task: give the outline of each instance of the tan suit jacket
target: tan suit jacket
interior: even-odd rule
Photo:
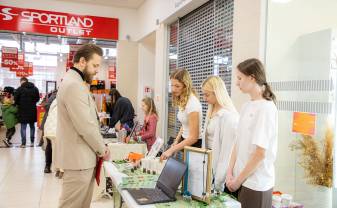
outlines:
[[[57,128],[56,133],[58,145],[57,152],[56,152],[60,168],[71,170],[82,170],[92,168],[94,168],[96,164],[96,155],[101,156],[104,154],[105,146],[102,137],[100,133],[98,117],[96,105],[90,93],[89,88],[78,73],[73,70],[69,70],[66,74],[60,86],[57,96],[57,105],[58,109],[57,122]]]

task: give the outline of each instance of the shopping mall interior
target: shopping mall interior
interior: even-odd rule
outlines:
[[[187,169],[182,181],[175,189],[177,200],[173,202],[143,205],[126,190],[130,188],[156,188],[168,169],[170,159],[163,163],[162,158],[179,135],[186,139],[183,132],[184,123],[180,120],[182,109],[176,105],[175,77],[170,76],[178,69],[185,69],[190,76],[192,87],[201,107],[199,139],[207,138],[207,125],[210,101],[205,98],[205,80],[211,76],[220,77],[231,100],[238,112],[240,125],[244,117],[241,112],[252,99],[238,86],[240,70],[238,65],[249,59],[258,59],[265,68],[266,79],[260,86],[269,85],[276,97],[277,120],[276,125],[277,153],[273,164],[272,207],[337,208],[337,163],[334,157],[337,153],[337,110],[337,1],[332,0],[149,0],[0,0],[0,46],[1,50],[0,83],[1,100],[0,127],[0,208],[32,208],[87,207],[70,203],[61,205],[66,180],[71,170],[52,163],[46,166],[48,148],[53,148],[52,159],[63,151],[57,151],[59,141],[67,138],[48,138],[42,129],[49,116],[44,105],[55,91],[64,92],[62,86],[67,84],[68,76],[78,64],[74,58],[83,45],[96,45],[102,49],[101,60],[98,70],[87,85],[95,107],[101,134],[98,139],[103,140],[110,153],[110,158],[94,169],[96,174],[91,201],[91,208],[117,207],[249,207],[238,198],[233,197],[222,189],[215,194],[215,167],[211,157],[217,158],[215,148],[183,148],[175,156]],[[28,128],[27,132],[35,139],[31,145],[30,139],[23,147],[22,124],[20,115],[12,128],[7,126],[5,109],[9,101],[13,107],[19,109],[16,115],[22,114],[22,109],[17,98],[24,77],[38,89],[39,99],[36,103],[34,129]],[[116,97],[111,93],[117,90],[131,105],[134,115],[132,126],[124,125],[121,118],[116,125],[112,121],[116,114]],[[148,111],[144,110],[145,98],[149,98],[156,109],[156,126],[154,133],[155,142],[152,150],[141,136],[148,123]],[[100,156],[88,140],[84,139],[80,145],[88,145],[94,155]],[[59,119],[61,104],[60,92],[56,96]],[[8,133],[10,128],[16,130],[8,145]],[[227,185],[227,171],[223,170],[223,185]],[[199,164],[191,162],[192,156],[204,161]],[[245,129],[237,127],[235,135],[241,135]],[[74,127],[80,138],[86,137],[80,131]],[[224,168],[231,162],[229,153]],[[190,132],[193,120],[188,116]],[[56,136],[63,130],[56,129]],[[80,96],[73,94],[74,101]],[[122,135],[124,129],[129,136]],[[269,207],[256,205],[251,207]]]

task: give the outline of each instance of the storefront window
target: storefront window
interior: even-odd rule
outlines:
[[[325,0],[321,1],[311,0],[268,0],[267,36],[266,45],[266,64],[268,77],[277,96],[277,105],[279,112],[279,145],[276,166],[276,185],[274,191],[279,191],[293,195],[293,200],[309,208],[324,207],[328,208],[337,206],[334,201],[336,184],[332,184],[331,177],[325,177],[332,172],[328,158],[330,146],[325,144],[327,130],[331,129],[336,136],[336,110],[336,56],[337,2],[333,0]],[[307,134],[311,136],[308,144],[303,144],[308,148],[317,142],[318,151],[314,150],[306,155],[300,150],[292,150],[293,145],[304,139],[302,134]],[[303,161],[312,164],[311,171],[303,167]],[[315,158],[321,161],[316,164],[307,160]],[[297,119],[300,114],[306,118],[299,123]],[[321,174],[321,178],[315,175]]]
[[[82,44],[90,42],[101,46],[103,50],[103,58],[102,69],[97,76],[98,79],[105,80],[107,88],[110,86],[107,75],[109,66],[116,66],[116,59],[117,53],[115,41],[107,41],[92,39],[86,39],[70,38],[58,36],[47,36],[13,33],[0,33],[0,47],[13,47],[18,48],[18,50],[24,52],[25,61],[32,62],[34,67],[33,75],[27,78],[36,85],[41,93],[45,93],[46,89],[46,81],[54,81],[59,82],[62,78],[64,72],[65,72],[68,54],[70,49],[69,45],[78,44]],[[11,72],[8,68],[4,68],[0,67],[0,87],[11,86],[17,88],[20,84],[20,77],[16,76],[15,72]]]

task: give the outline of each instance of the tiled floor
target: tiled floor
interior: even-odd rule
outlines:
[[[44,151],[39,147],[29,147],[27,148],[0,148],[0,208],[56,208],[58,204],[58,200],[61,190],[61,180],[54,177],[54,174],[43,174],[45,158],[44,157]],[[92,208],[98,208],[113,207],[112,201],[103,199],[92,203]],[[13,141],[18,145],[20,144],[19,134],[18,130]],[[2,139],[4,134],[4,128],[0,128],[0,139]],[[0,141],[0,146],[4,144]]]

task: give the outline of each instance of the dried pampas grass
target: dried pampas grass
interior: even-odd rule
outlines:
[[[306,178],[309,184],[323,186],[328,187],[332,187],[333,167],[333,133],[331,128],[328,128],[325,133],[325,137],[322,142],[318,142],[316,139],[311,136],[306,135],[302,135],[302,138],[293,142],[290,146],[292,151],[298,151],[300,154],[300,160],[299,162],[300,166],[304,168]]]

